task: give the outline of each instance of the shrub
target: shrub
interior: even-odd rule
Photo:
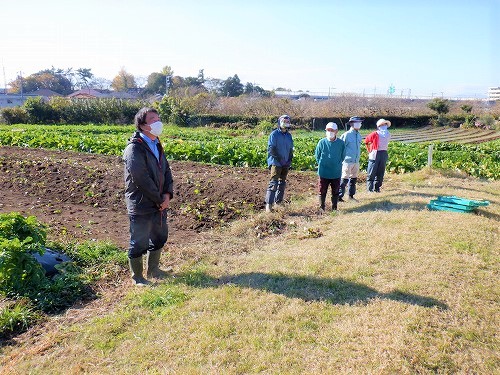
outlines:
[[[99,124],[111,123],[124,124],[128,124],[133,123],[133,119],[138,110],[146,104],[142,101],[131,101],[113,98],[111,99],[104,98],[102,99],[75,99],[63,101],[58,99],[50,104],[59,112],[61,121],[65,123],[78,124],[94,123]]]
[[[432,119],[430,123],[434,126],[447,126],[449,123],[450,121],[446,116],[439,114],[436,119]]]
[[[460,105],[460,109],[464,112],[468,114],[470,114],[472,112],[473,106],[469,104],[465,104],[461,106]]]
[[[260,121],[256,127],[256,130],[264,134],[268,134],[275,128],[275,124],[268,120],[262,120],[264,121]]]
[[[495,120],[493,116],[489,114],[487,114],[482,116],[478,119],[479,127],[482,127],[488,129],[494,129],[495,125]]]
[[[163,121],[167,122],[181,126],[187,126],[189,122],[189,116],[188,109],[184,107],[182,103],[182,99],[176,97],[168,96],[164,96],[161,101],[154,104],[154,107],[158,110],[159,114]]]
[[[466,128],[473,128],[475,125],[476,116],[471,114],[465,116],[465,119],[461,126],[461,127]]]
[[[56,123],[60,120],[58,114],[42,97],[31,97],[26,100],[23,106],[27,114],[29,122],[37,124],[50,123]]]
[[[28,119],[28,115],[25,109],[21,107],[11,107],[7,108],[3,108],[1,111],[1,115],[3,119],[6,123],[10,125],[15,124],[24,124],[29,122]]]
[[[434,98],[431,102],[430,101],[427,105],[430,109],[436,112],[440,115],[448,113],[450,104],[449,105],[449,100],[445,99]]]

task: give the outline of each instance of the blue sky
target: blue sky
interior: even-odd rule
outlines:
[[[145,77],[169,64],[178,76],[196,76],[201,68],[206,76],[225,79],[237,73],[242,83],[251,82],[267,89],[282,87],[297,91],[327,92],[386,93],[391,84],[396,88],[395,95],[430,96],[471,96],[484,97],[489,86],[500,86],[500,0],[333,0],[329,1],[277,0],[180,0],[91,0],[70,3],[66,0],[25,0],[1,2],[0,62],[5,73],[0,78],[0,87],[14,79],[19,71],[25,76],[47,68],[91,68],[93,75],[111,80],[122,68],[137,77]]]

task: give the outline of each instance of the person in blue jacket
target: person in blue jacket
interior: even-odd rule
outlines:
[[[290,132],[291,120],[288,115],[283,115],[278,118],[278,128],[272,131],[268,139],[268,154],[267,163],[270,170],[270,181],[267,189],[265,198],[266,208],[266,212],[271,212],[274,204],[279,204],[283,202],[286,185],[286,179],[292,162],[293,154],[293,140]]]
[[[329,122],[325,127],[326,136],[319,141],[315,150],[315,156],[318,166],[318,177],[319,175],[318,187],[319,193],[318,197],[321,212],[325,210],[325,204],[328,187],[331,187],[331,195],[332,210],[337,210],[342,165],[345,155],[345,145],[343,140],[337,138],[338,128],[334,122]]]
[[[348,184],[348,192],[349,198],[355,200],[354,196],[356,192],[356,184],[360,167],[360,161],[362,137],[359,131],[361,127],[363,119],[356,116],[350,118],[348,124],[350,125],[350,129],[339,137],[345,142],[345,157],[342,164],[342,172],[339,197],[339,201],[342,201]]]

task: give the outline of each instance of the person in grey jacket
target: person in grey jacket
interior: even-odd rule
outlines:
[[[345,157],[342,164],[342,174],[339,195],[339,201],[344,201],[343,199],[346,189],[347,184],[348,186],[348,194],[351,199],[355,199],[354,196],[356,192],[356,184],[360,166],[360,161],[362,137],[359,131],[361,127],[363,119],[359,117],[355,116],[349,119],[350,129],[339,137],[345,142]]]
[[[159,269],[159,263],[162,249],[168,238],[167,209],[173,196],[173,180],[171,170],[158,137],[162,131],[163,125],[156,110],[145,106],[135,116],[134,120],[137,131],[130,139],[123,153],[125,189],[125,197],[130,223],[130,240],[128,252],[129,264],[133,281],[138,286],[143,286],[150,283],[143,275],[143,255],[147,254],[147,277],[159,278],[165,276],[165,272]]]

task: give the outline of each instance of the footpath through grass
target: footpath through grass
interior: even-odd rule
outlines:
[[[190,244],[191,250],[211,248],[219,255],[187,263],[175,270],[173,276],[152,288],[138,289],[129,288],[126,296],[105,309],[93,304],[86,317],[75,322],[63,317],[16,344],[1,348],[1,373],[18,374],[100,373],[105,374],[223,373],[228,374],[253,373],[360,373],[468,373],[491,374],[500,372],[498,328],[500,324],[499,307],[499,261],[500,181],[488,182],[421,171],[416,173],[388,177],[382,193],[368,195],[360,185],[359,201],[340,203],[340,212],[320,216],[312,213],[316,203],[312,196],[270,215],[260,213],[230,227],[207,235],[206,244]],[[425,204],[438,195],[455,195],[473,199],[487,199],[491,203],[476,214],[428,211]],[[221,257],[221,248],[228,254]]]

